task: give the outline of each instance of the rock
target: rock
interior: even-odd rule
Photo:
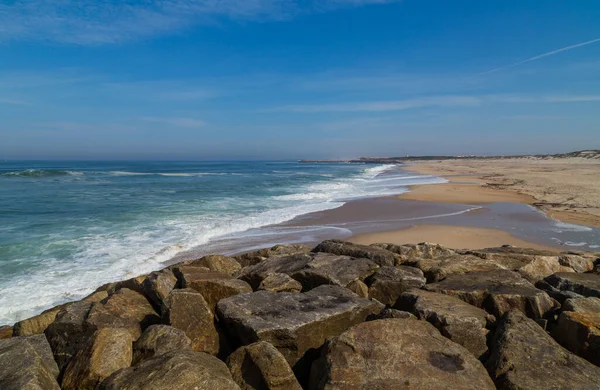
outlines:
[[[175,287],[177,283],[177,279],[170,269],[165,269],[160,271],[149,274],[144,280],[142,284],[143,293],[148,299],[154,308],[159,311],[165,299],[168,295]]]
[[[569,291],[588,297],[600,297],[600,275],[592,274],[564,273],[557,273],[548,277],[544,280],[554,287],[564,291]]]
[[[422,271],[416,268],[405,266],[399,266],[395,267],[383,267],[365,281],[369,288],[369,297],[373,298],[386,305],[393,306],[400,295],[404,292],[413,288],[420,288],[425,285],[426,281]]]
[[[91,308],[94,303],[83,301],[79,301],[67,306],[60,310],[55,319],[46,329],[45,334],[52,349],[54,357],[61,372],[70,360],[83,345],[87,336],[92,333],[95,329],[91,328],[86,323],[86,319]]]
[[[204,352],[215,355],[219,352],[219,336],[214,324],[214,316],[209,305],[201,294],[191,289],[176,289],[171,292],[165,301],[162,312],[163,321],[175,328],[182,330],[191,341],[191,346],[193,350],[200,352]]]
[[[403,263],[407,260],[416,258],[421,259],[430,259],[453,256],[458,253],[453,250],[437,244],[424,242],[416,245],[412,244],[403,245],[389,244],[372,244],[371,246],[376,247],[390,251],[396,254],[396,265],[399,265]]]
[[[588,298],[571,298],[566,300],[562,306],[562,311],[584,312],[595,313],[600,313],[600,298],[590,297]]]
[[[371,315],[367,318],[367,321],[371,321],[383,319],[412,319],[416,320],[418,318],[410,312],[390,308],[387,307],[377,314]]]
[[[371,314],[379,313],[382,309],[382,305],[374,301],[359,297],[343,287],[324,285],[305,293],[276,293],[264,291],[240,295],[219,302],[217,309],[220,320],[230,335],[240,345],[245,345],[260,341],[271,342],[284,356],[292,368],[309,350],[319,348],[327,337],[338,335],[354,324],[362,322]]]
[[[583,296],[570,291],[562,291],[554,287],[548,283],[544,280],[541,280],[535,283],[535,287],[546,292],[549,296],[556,300],[561,304],[568,299],[572,299],[583,298]]]
[[[287,244],[283,245],[277,245],[272,247],[246,253],[234,257],[239,263],[243,267],[251,266],[269,258],[276,257],[287,256],[310,252],[312,248],[299,244]]]
[[[307,266],[313,260],[315,255],[311,253],[301,253],[295,255],[272,257],[264,260],[254,265],[243,268],[237,275],[238,279],[245,281],[255,290],[259,287],[260,283],[270,275],[277,273],[282,273],[289,276],[296,272],[301,270]]]
[[[135,341],[141,334],[144,329],[153,324],[160,323],[160,318],[146,298],[141,294],[126,288],[122,288],[99,303],[94,303],[87,317],[86,323],[90,328],[97,329],[109,327],[112,328],[123,328],[128,329]]]
[[[584,273],[593,271],[595,264],[595,256],[591,257],[587,256],[573,253],[561,253],[559,256],[559,261],[561,265],[568,267],[572,269],[578,273]]]
[[[228,275],[217,272],[211,271],[203,267],[183,266],[175,269],[176,274],[180,280],[182,288],[190,288],[200,293],[204,298],[213,312],[217,303],[222,299],[236,295],[253,291],[249,284],[241,280],[235,279]]]
[[[365,258],[371,260],[380,266],[394,266],[396,261],[396,256],[391,252],[387,250],[372,246],[356,244],[339,240],[328,240],[321,243],[313,249],[313,252],[322,252],[359,258]]]
[[[258,342],[256,343],[241,347],[231,354],[227,360],[227,364],[234,380],[238,384],[242,390],[303,390],[284,356],[272,345],[266,342]]]
[[[12,337],[13,333],[13,329],[11,326],[5,325],[4,326],[0,326],[0,340],[5,339]]]
[[[110,295],[123,288],[125,288],[139,293],[144,295],[143,283],[147,276],[148,275],[141,275],[139,276],[122,281],[110,283],[103,285],[96,290],[96,292],[105,291]]]
[[[107,298],[109,294],[108,293],[107,291],[96,291],[81,300],[91,302],[99,302]]]
[[[60,388],[56,379],[59,374],[59,370],[53,358],[52,352],[48,343],[44,335],[30,335],[0,340],[0,389],[5,390],[20,390],[25,389],[38,390],[59,390]]]
[[[600,366],[600,312],[581,312],[565,311],[560,314],[557,325],[553,329],[552,336],[564,347],[570,351],[584,358],[594,364]]]
[[[369,296],[369,292],[368,287],[365,283],[359,280],[355,280],[351,282],[345,287],[356,294],[361,297],[366,298]]]
[[[226,256],[220,255],[209,255],[201,258],[201,259],[183,263],[192,266],[203,267],[208,268],[209,270],[225,274],[231,276],[240,270],[243,267],[234,258]]]
[[[449,256],[443,256],[431,259],[425,258],[412,258],[405,261],[404,264],[412,266],[422,270],[427,279],[428,283],[432,283],[440,281],[451,275],[458,275],[470,272],[492,271],[499,269],[505,269],[504,267],[492,261],[482,259],[478,257],[467,255],[455,255]]]
[[[202,390],[239,390],[239,386],[234,382],[226,365],[218,359],[207,354],[193,351],[173,351],[144,361],[136,366],[123,369],[115,373],[101,383],[97,390],[169,390],[174,389],[191,390],[195,389]]]
[[[184,350],[191,350],[191,341],[186,335],[184,331],[167,325],[152,325],[146,329],[142,335],[133,345],[133,358],[132,365],[135,365],[144,360],[170,352]]]
[[[300,292],[302,289],[302,285],[297,281],[285,274],[279,273],[274,273],[269,275],[264,279],[262,281],[258,287],[258,290],[262,290],[276,292]]]
[[[470,389],[496,389],[483,366],[469,351],[445,338],[429,323],[422,321],[399,319],[387,319],[363,323],[352,328],[330,341],[324,349],[321,358],[313,364],[309,389],[313,390],[356,389],[375,389],[379,390],[396,389]]]
[[[516,273],[508,270],[496,270],[484,272],[471,272],[466,274],[450,276],[443,281],[425,286],[426,290],[454,296],[474,306],[484,309],[498,318],[513,308],[519,309],[532,319],[538,319],[551,317],[560,304],[551,298],[543,291],[536,289],[533,285]]]
[[[439,330],[441,334],[470,351],[477,358],[482,358],[487,352],[487,326],[495,323],[495,318],[483,310],[468,304],[457,298],[450,296],[416,289],[404,292],[396,304],[397,308],[411,312],[419,319],[427,321]]]
[[[517,310],[512,310],[501,319],[490,347],[490,357],[486,363],[489,374],[495,382],[498,389],[600,389],[600,369],[583,359],[571,353],[562,347],[547,334],[541,327]]]
[[[47,310],[38,315],[18,322],[14,324],[13,329],[13,336],[22,336],[36,334],[43,334],[47,327],[55,320],[56,316],[60,310],[65,306],[61,305]]]
[[[126,329],[118,328],[102,328],[95,332],[87,341],[85,345],[70,361],[65,370],[61,385],[62,390],[92,390],[107,377],[118,370],[129,367],[132,361],[132,338],[130,333]]]

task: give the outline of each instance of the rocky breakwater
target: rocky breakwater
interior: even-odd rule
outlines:
[[[381,244],[367,246],[338,241],[325,241],[313,249],[299,245],[282,245],[233,257],[209,256],[124,281],[107,284],[81,301],[67,303],[13,325],[0,327],[0,389],[153,389],[266,389],[289,390],[313,389],[600,389],[600,254],[569,252],[558,254],[508,247],[474,251],[456,251],[433,244],[403,245]]]

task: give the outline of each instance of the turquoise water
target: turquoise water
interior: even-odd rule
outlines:
[[[438,178],[423,176],[412,176],[392,165],[321,164],[302,164],[291,161],[267,162],[24,162],[0,162],[0,323],[10,323],[37,313],[44,309],[69,300],[81,298],[103,283],[126,278],[161,268],[163,262],[184,251],[206,245],[220,237],[233,234],[242,246],[245,232],[263,226],[280,223],[310,212],[335,208],[354,198],[395,194],[405,191],[407,185],[440,182]]]

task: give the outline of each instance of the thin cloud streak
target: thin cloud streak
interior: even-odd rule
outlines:
[[[477,74],[476,76],[480,76],[498,72],[504,70],[508,69],[524,64],[531,62],[554,55],[581,47],[600,42],[600,38],[599,38],[577,44],[566,47],[559,49],[546,53],[524,60],[505,66],[497,68]]]
[[[205,126],[206,124],[204,121],[193,118],[179,117],[143,117],[141,119],[147,122],[151,122],[155,123],[164,124],[177,127],[195,128],[199,128]]]
[[[12,99],[4,98],[0,98],[0,104],[19,105],[23,105],[28,106],[33,105],[30,103],[25,101]]]

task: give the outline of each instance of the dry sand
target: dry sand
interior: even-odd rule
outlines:
[[[506,232],[501,230],[458,226],[436,225],[418,225],[406,229],[377,233],[370,233],[353,236],[349,241],[360,244],[387,243],[399,244],[400,245],[409,243],[430,242],[436,243],[454,249],[480,249],[507,245],[559,252],[560,249],[541,245],[533,243],[517,238]]]
[[[401,195],[401,199],[470,204],[481,204],[497,202],[516,202],[534,205],[556,220],[583,225],[600,227],[600,161],[579,158],[549,159],[519,158],[518,159],[460,160],[446,160],[438,162],[420,162],[411,164],[408,169],[417,173],[441,176],[449,180],[449,184],[414,186],[409,193]]]

